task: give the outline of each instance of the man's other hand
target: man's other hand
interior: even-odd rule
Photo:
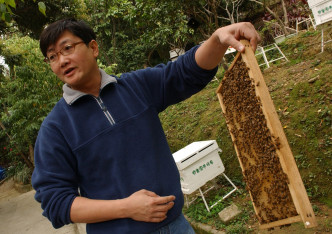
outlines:
[[[127,198],[126,198],[128,206],[127,205],[128,213],[128,217],[129,217],[137,221],[152,222],[161,222],[167,218],[167,213],[174,205],[175,196],[171,195],[162,197],[158,195],[153,192],[143,189],[136,192]]]

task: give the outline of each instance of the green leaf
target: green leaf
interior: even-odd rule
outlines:
[[[4,17],[5,21],[9,23],[12,19],[10,14],[8,13],[4,13]]]
[[[11,9],[7,4],[6,6],[7,12],[11,14],[13,14],[12,10]]]
[[[15,0],[5,0],[6,4],[10,5],[11,7],[16,8],[16,5]]]
[[[45,6],[44,2],[38,2],[39,11],[45,16],[46,16],[46,4]]]
[[[4,13],[5,11],[6,13],[6,8],[5,4],[1,3],[0,6],[0,12]]]

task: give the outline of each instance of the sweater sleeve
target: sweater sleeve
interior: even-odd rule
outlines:
[[[215,75],[218,68],[207,70],[200,68],[197,64],[195,58],[195,53],[199,46],[196,46],[191,49],[181,56],[174,62],[169,62],[166,64],[157,65],[156,67],[140,70],[133,74],[137,79],[138,81],[150,98],[150,101],[156,108],[160,112],[167,108],[168,106],[179,102],[188,98],[203,89],[212,79]]]
[[[55,228],[59,228],[67,224],[71,223],[70,216],[70,211],[72,203],[75,197],[78,196],[78,178],[75,172],[76,163],[71,151],[60,133],[55,129],[42,125],[38,134],[35,146],[35,168],[32,177],[32,183],[33,187],[36,191],[35,198],[40,203],[43,210],[43,215],[47,217]]]

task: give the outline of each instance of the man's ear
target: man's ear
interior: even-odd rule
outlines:
[[[93,54],[96,59],[99,54],[99,48],[98,44],[95,40],[91,40],[89,44],[89,47],[93,50]]]

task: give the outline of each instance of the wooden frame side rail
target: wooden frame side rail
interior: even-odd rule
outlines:
[[[265,117],[267,126],[274,138],[278,138],[279,146],[276,152],[280,162],[282,170],[288,176],[288,187],[298,216],[290,217],[286,219],[278,220],[273,222],[261,224],[259,229],[264,229],[287,224],[296,222],[303,221],[305,228],[309,228],[317,226],[316,219],[308,197],[295,161],[282,126],[262,74],[253,51],[248,41],[242,39],[241,42],[245,47],[245,52],[237,54],[229,68],[228,71],[232,70],[237,60],[241,59],[249,69],[248,73],[250,77],[254,82],[256,95],[260,98],[261,104],[261,108]],[[221,92],[222,82],[217,89],[217,94],[223,113],[226,113],[226,110]],[[234,144],[237,155],[239,159],[242,172],[244,172],[243,164],[241,162],[239,154],[240,153],[235,144]],[[235,136],[230,132],[233,143],[236,141]],[[254,209],[257,215],[257,208],[254,203]],[[251,199],[253,200],[252,195],[249,190]],[[229,131],[230,127],[226,121]]]

